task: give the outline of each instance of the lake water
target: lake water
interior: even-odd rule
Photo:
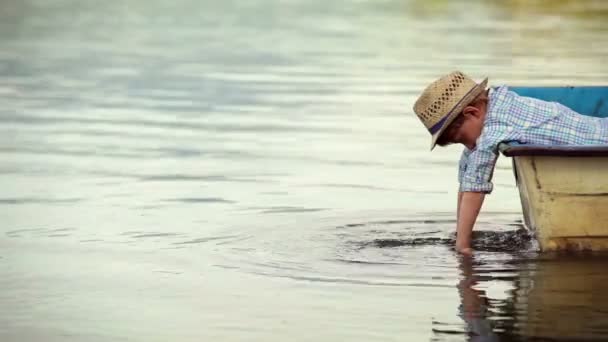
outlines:
[[[366,0],[122,1],[4,0],[0,10],[0,341],[417,341],[608,340],[608,258],[538,255],[535,243],[521,226],[521,209],[508,159],[500,159],[494,176],[495,192],[488,197],[477,228],[474,260],[462,260],[453,252],[458,146],[428,152],[430,138],[410,109],[422,88],[441,74],[459,69],[479,80],[488,75],[491,84],[543,85],[606,84],[608,77],[608,1],[430,1]]]

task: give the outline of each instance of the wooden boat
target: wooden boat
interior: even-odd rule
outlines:
[[[526,226],[536,234],[541,250],[608,250],[608,146],[545,146],[510,143],[499,145],[500,153],[513,158],[514,172],[520,196]],[[561,103],[582,114],[598,117],[608,117],[608,87],[511,87],[510,89],[521,95]]]

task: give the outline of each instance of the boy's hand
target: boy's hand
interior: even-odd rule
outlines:
[[[473,250],[470,248],[465,248],[459,251],[462,255],[468,256],[472,256],[473,254]]]
[[[468,244],[460,243],[457,242],[456,245],[456,251],[461,254],[463,255],[470,256],[473,254],[473,250],[472,249]]]

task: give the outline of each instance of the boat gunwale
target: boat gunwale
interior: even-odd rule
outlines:
[[[513,143],[501,143],[498,148],[501,153],[507,157],[528,156],[544,156],[567,157],[608,157],[608,145],[532,145]]]

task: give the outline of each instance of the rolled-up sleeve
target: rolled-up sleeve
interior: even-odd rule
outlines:
[[[460,178],[460,192],[476,192],[491,193],[493,189],[492,179],[493,173],[498,156],[497,152],[496,152],[491,149],[474,149],[468,156],[466,160],[466,168]]]

